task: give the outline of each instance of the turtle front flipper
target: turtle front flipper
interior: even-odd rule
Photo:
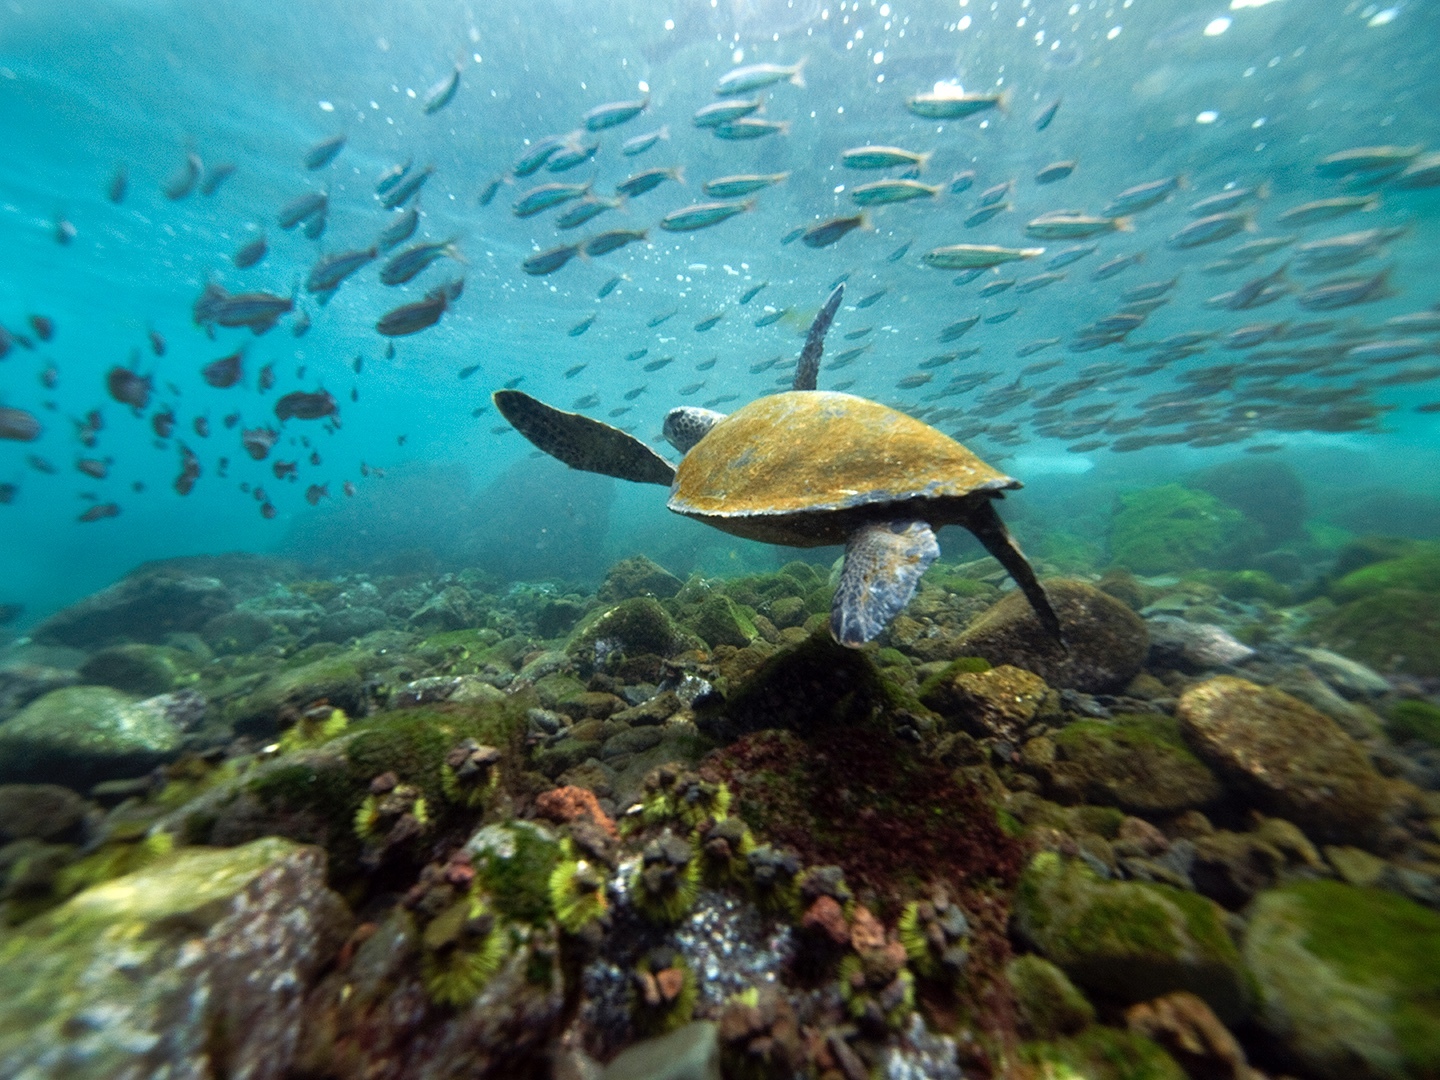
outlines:
[[[1065,643],[1059,620],[1030,564],[1013,539],[995,509],[992,498],[981,498],[963,524],[977,537],[988,552],[1000,562],[1026,597],[1043,627],[1056,643],[1064,647]]]
[[[636,482],[670,486],[674,477],[674,468],[642,442],[616,428],[576,413],[559,410],[517,390],[500,390],[491,395],[497,409],[524,437],[541,450],[573,468]]]
[[[817,389],[819,364],[823,353],[824,339],[843,298],[844,282],[836,286],[812,323],[800,356],[792,386],[795,391]]]
[[[853,532],[847,541],[842,572],[833,602],[830,628],[835,641],[849,647],[859,647],[876,637],[911,599],[925,570],[939,556],[939,545],[927,522],[911,520],[868,524]]]

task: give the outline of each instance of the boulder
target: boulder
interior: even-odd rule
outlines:
[[[607,573],[597,593],[597,599],[602,603],[611,604],[631,598],[649,596],[661,599],[667,599],[676,595],[684,585],[680,579],[644,555],[637,555],[614,564]]]
[[[1147,620],[1150,642],[1148,661],[1152,667],[1173,669],[1193,673],[1239,664],[1255,656],[1255,650],[1241,643],[1221,627],[1211,624],[1195,623],[1173,615],[1156,615]]]
[[[174,687],[183,670],[182,664],[177,662],[177,651],[159,646],[142,644],[125,644],[102,649],[92,655],[79,669],[78,674],[84,683],[106,686],[128,693],[145,696],[165,693]]]
[[[954,645],[962,656],[981,656],[995,666],[1007,664],[1031,671],[1053,687],[1075,689],[1089,694],[1120,691],[1141,669],[1150,642],[1144,621],[1123,603],[1085,582],[1051,578],[1043,584],[1061,623],[1069,648],[1063,649],[1051,641],[1023,595],[1017,591],[1007,594],[962,633]]]
[[[53,691],[38,699],[0,727],[0,781],[54,782],[82,790],[99,781],[142,775],[177,752],[183,730],[172,718],[170,694],[140,701],[107,687],[77,686]]]
[[[606,611],[587,617],[574,632],[566,648],[567,655],[583,670],[603,668],[612,655],[619,654],[631,657],[647,654],[663,658],[672,657],[689,650],[704,648],[704,643],[677,625],[658,601],[648,596],[626,600]]]
[[[85,799],[69,788],[52,784],[0,784],[0,843],[24,839],[34,839],[51,842],[77,839],[89,807]]]
[[[601,1080],[720,1080],[721,1074],[717,1023],[710,1021],[692,1021],[670,1033],[633,1044],[616,1057],[601,1074]]]
[[[1385,784],[1361,748],[1334,721],[1289,694],[1230,676],[1220,676],[1191,688],[1180,699],[1177,712],[1186,740],[1220,775],[1225,782],[1266,811],[1291,820],[1320,840],[1363,841],[1374,836],[1389,802]]]
[[[1176,720],[1162,714],[1125,714],[1108,721],[1084,720],[1069,724],[1052,735],[1057,760],[1042,772],[1051,796],[1062,803],[1088,802],[1117,807],[1134,814],[1165,815],[1210,805],[1224,796],[1223,788],[1212,772],[1186,745]]]
[[[453,585],[445,588],[431,597],[409,617],[412,626],[431,633],[457,630],[476,625],[478,617],[470,593],[462,587]]]
[[[1095,1009],[1068,977],[1054,964],[1036,955],[1028,954],[1011,959],[1004,970],[1013,993],[1024,1032],[1032,1037],[1046,1039],[1073,1034],[1083,1029],[1096,1019]]]
[[[977,737],[995,737],[1018,745],[1025,730],[1041,715],[1057,716],[1059,711],[1059,697],[1042,679],[1028,671],[1006,665],[979,672],[973,670],[973,664],[961,658],[922,686],[919,697],[922,703],[952,722],[957,727]]]
[[[314,635],[317,640],[342,643],[391,626],[392,620],[381,608],[370,606],[347,607],[328,613],[320,619],[315,628]]]
[[[342,944],[351,920],[343,901],[326,887],[324,852],[272,838],[230,849],[184,849],[138,872],[89,889],[10,933],[0,947],[0,1074],[101,1080],[130,1076],[224,1076],[279,1080],[290,1072],[301,1030],[304,991]]]
[[[715,594],[706,600],[699,609],[686,619],[686,625],[712,648],[727,644],[741,649],[750,644],[756,637],[758,632],[752,619],[733,600],[722,594]]]
[[[322,699],[352,715],[364,713],[367,697],[366,674],[377,662],[373,654],[359,649],[333,654],[280,671],[270,676],[249,694],[229,706],[227,713],[237,732],[269,736],[276,730],[282,710],[301,708]]]
[[[1258,992],[1257,1020],[1289,1052],[1301,1074],[1332,1080],[1393,1080],[1440,1076],[1440,914],[1395,894],[1328,881],[1306,881],[1261,894],[1251,906],[1243,956]]]
[[[1162,884],[1102,881],[1084,862],[1067,860],[1050,851],[1035,856],[1021,878],[1013,909],[1013,927],[1023,941],[1058,966],[1081,988],[1121,1004],[1134,1004],[1177,990],[1187,990],[1203,998],[1221,1019],[1232,1022],[1244,1015],[1247,1007],[1246,986],[1237,951],[1226,930],[1221,909],[1203,897]]]
[[[90,648],[121,640],[160,644],[170,632],[195,631],[233,606],[234,596],[220,579],[191,570],[180,562],[152,564],[135,571],[118,582],[47,618],[31,632],[35,642]]]
[[[33,663],[18,663],[0,668],[0,722],[32,701],[52,691],[76,684],[80,679],[75,671],[65,668]]]

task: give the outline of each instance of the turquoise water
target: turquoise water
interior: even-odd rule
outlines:
[[[1322,510],[1375,488],[1389,492],[1378,530],[1431,535],[1440,472],[1434,412],[1437,334],[1384,326],[1440,301],[1440,198],[1435,189],[1347,183],[1316,173],[1321,157],[1363,145],[1440,147],[1437,9],[1420,3],[956,2],[467,3],[7,2],[0,14],[0,325],[33,338],[28,315],[54,320],[53,340],[13,346],[0,364],[0,404],[34,413],[45,429],[35,442],[0,442],[0,481],[17,487],[0,512],[0,602],[25,604],[21,627],[151,558],[235,549],[296,555],[338,566],[479,564],[512,576],[595,577],[611,559],[641,549],[681,571],[761,564],[773,555],[666,515],[659,492],[572,473],[534,454],[487,403],[507,381],[564,409],[594,395],[587,412],[660,446],[659,423],[670,406],[735,396],[728,409],[789,381],[785,366],[751,373],[759,360],[794,357],[810,317],[842,274],[849,290],[826,353],[874,346],[820,382],[922,412],[1028,486],[1006,504],[1023,541],[1033,546],[1126,486],[1158,482],[1260,446],[1299,471]],[[1161,341],[1178,333],[1333,319],[1321,336],[1268,346],[1295,370],[1263,379],[1232,374],[1210,402],[1240,440],[1217,446],[1153,445],[1125,453],[1035,431],[1044,394],[1092,365],[1106,364],[1064,409],[1117,403],[1115,415],[1145,415],[1148,398],[1197,385],[1176,376],[1215,364],[1259,364],[1253,353],[1220,346],[1146,370]],[[381,172],[406,160],[436,168],[421,194],[418,239],[455,239],[464,263],[443,260],[402,288],[383,287],[373,263],[346,281],[326,306],[298,293],[312,329],[297,339],[291,312],[267,335],[221,328],[213,340],[192,323],[191,306],[206,283],[290,296],[319,255],[368,246],[388,221],[374,194]],[[1294,290],[1391,267],[1391,297],[1331,312],[1303,311],[1292,293],[1255,311],[1210,310],[1203,301],[1294,261],[1297,245],[1355,230],[1405,227],[1376,257],[1328,274],[1286,272]],[[1175,175],[1185,184],[1042,290],[979,295],[988,280],[1033,276],[1066,241],[1025,240],[1024,223],[1050,209],[1100,210],[1125,188]],[[900,173],[844,169],[840,152],[870,142],[933,154],[918,178],[946,189],[937,196],[871,210],[869,226],[822,250],[780,241],[795,228],[854,212],[850,188]],[[804,84],[766,87],[763,116],[790,128],[754,141],[721,141],[690,122],[732,66],[805,61]],[[685,174],[568,234],[555,230],[556,211],[520,219],[510,206],[537,182],[590,182],[604,195],[631,172],[675,165]],[[530,142],[576,129],[587,109],[649,95],[641,116],[592,136],[594,160],[564,173],[510,174]],[[719,175],[779,172],[789,179],[757,193],[754,212],[683,235],[655,228]],[[1198,200],[1228,188],[1267,186],[1269,198],[1248,202],[1256,231],[1187,251],[1166,246]],[[1087,353],[1068,349],[1079,327],[1116,310],[1123,290],[1179,275],[1172,298],[1124,341]],[[961,242],[1050,248],[1046,255],[962,286],[919,260],[932,247]],[[465,292],[434,328],[397,340],[393,359],[373,327],[383,313],[461,275]],[[521,271],[529,255],[605,228],[649,229],[648,241],[538,277]],[[1008,96],[1007,109],[939,123],[907,112],[905,98],[944,83]],[[1300,349],[1420,338],[1418,356],[1315,373]],[[1292,430],[1333,426],[1334,402],[1301,406],[1295,393],[1339,386],[1381,407],[1360,431]],[[1331,221],[1291,228],[1278,215],[1305,202],[1374,189],[1378,205]],[[276,212],[300,193],[329,191],[328,228],[317,241],[277,227]],[[162,193],[189,153],[236,169],[211,196]],[[156,386],[143,416],[107,396],[105,373],[130,359]],[[339,401],[339,423],[275,419],[280,395],[323,388]],[[1202,270],[1244,241],[1295,233],[1295,242],[1226,275]],[[219,390],[202,381],[201,366],[246,347],[241,385]],[[983,191],[1011,179],[1010,209],[974,229],[963,226]],[[268,425],[283,435],[265,462],[245,455],[238,432]],[[315,142],[343,132],[348,142],[329,165],[308,171],[301,160]],[[230,255],[263,229],[270,251],[257,267],[237,270]],[[940,345],[945,326],[1019,307],[1015,315]],[[188,496],[174,490],[183,444],[197,456],[202,473]],[[461,76],[452,101],[429,114],[422,102],[456,64]],[[80,445],[74,423],[98,407],[105,423],[92,450]],[[1145,261],[1098,282],[1090,276],[1106,259],[1141,251]],[[630,158],[620,144],[664,124],[670,137]],[[1061,364],[1021,378],[1013,404],[988,398],[1031,364]],[[1069,178],[1039,186],[1036,170],[1065,159],[1078,162]],[[103,481],[75,470],[80,457],[114,459]],[[170,406],[175,434],[157,440],[149,416]],[[937,400],[953,378],[981,373],[985,382]],[[922,369],[928,357],[977,345],[980,353]],[[86,508],[112,502],[119,515],[80,523]],[[275,460],[299,461],[295,483],[275,478]],[[106,192],[122,164],[129,182],[119,203]],[[973,168],[974,187],[952,194],[951,177]],[[278,383],[261,395],[255,379],[270,363]],[[1054,336],[1062,342],[1018,358],[1019,347]],[[1059,99],[1053,123],[1037,132],[1036,114]],[[933,380],[907,389],[895,384],[928,370]],[[504,180],[489,206],[478,199],[495,178]],[[262,518],[256,484],[277,513]],[[768,306],[788,315],[757,328]]]

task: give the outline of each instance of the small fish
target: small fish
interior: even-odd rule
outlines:
[[[1241,205],[1252,200],[1263,200],[1268,198],[1270,190],[1268,183],[1263,183],[1255,187],[1236,187],[1199,200],[1187,208],[1191,216],[1202,217],[1215,213],[1232,210]]]
[[[377,179],[376,186],[376,196],[384,196],[408,176],[414,161],[409,158],[406,162],[393,165],[384,170]]]
[[[311,269],[306,279],[306,290],[312,294],[330,292],[339,287],[345,279],[377,258],[379,251],[378,247],[373,246],[367,249],[342,252],[320,258]]]
[[[408,173],[391,188],[379,196],[382,207],[388,210],[403,206],[418,193],[435,170],[435,165],[428,165],[422,169]]]
[[[404,284],[420,274],[434,262],[443,257],[460,260],[461,256],[455,245],[455,237],[449,240],[416,244],[390,257],[381,268],[379,276],[382,284],[389,286]]]
[[[976,181],[976,172],[972,168],[954,174],[948,186],[951,194],[960,194],[970,189]]]
[[[176,422],[174,410],[168,407],[153,414],[151,418],[151,427],[157,437],[161,439],[168,439],[172,435]]]
[[[74,240],[77,235],[76,227],[69,221],[60,215],[54,223],[54,240],[61,246],[67,246]]]
[[[985,317],[984,322],[988,325],[995,325],[1007,321],[1021,310],[1017,307],[996,313]]]
[[[313,392],[294,391],[278,399],[274,407],[275,416],[282,422],[292,419],[309,420],[317,420],[336,415],[339,411],[338,405],[332,395],[323,389]]]
[[[515,389],[523,382],[525,377],[522,375],[506,381],[504,385],[504,389]]]
[[[498,176],[491,179],[481,191],[478,197],[478,204],[483,207],[490,205],[499,191],[504,182],[504,178]]]
[[[960,358],[960,352],[950,352],[931,356],[917,365],[921,370],[933,370],[951,363]]]
[[[0,439],[26,442],[38,440],[44,429],[38,419],[28,411],[12,407],[0,406]]]
[[[690,396],[696,393],[707,385],[704,381],[687,384],[676,392],[681,396]]]
[[[974,228],[986,223],[1002,213],[1006,212],[1011,209],[1010,204],[1002,202],[975,211],[964,219],[964,225],[968,228]]]
[[[341,133],[313,144],[304,154],[303,163],[308,170],[318,170],[330,164],[338,155],[347,143],[347,134]]]
[[[591,183],[579,184],[568,184],[556,182],[550,182],[531,189],[523,194],[512,206],[512,212],[516,217],[528,218],[560,204],[589,195],[592,187]]]
[[[1008,91],[995,94],[959,92],[958,89],[918,94],[905,98],[905,106],[912,114],[928,119],[962,119],[997,107],[1003,111],[1008,107]]]
[[[1016,280],[1012,278],[998,279],[987,284],[979,290],[979,296],[987,298],[991,296],[997,295],[1011,288],[1016,284]]]
[[[789,307],[781,309],[769,311],[755,320],[753,325],[758,328],[767,327],[774,324],[782,319],[792,310]]]
[[[52,319],[46,316],[38,314],[30,314],[27,320],[41,342],[50,342],[54,335],[55,325]]]
[[[1067,266],[1095,252],[1098,248],[1098,244],[1091,243],[1083,245],[1073,245],[1058,252],[1046,262],[1047,268],[1054,270]]]
[[[263,231],[258,237],[241,246],[232,256],[232,261],[235,266],[242,269],[249,268],[257,264],[264,258],[268,251],[268,241]]]
[[[628,353],[625,358],[626,362],[633,362],[649,354],[649,348],[642,348]]]
[[[192,428],[197,436],[201,438],[208,438],[210,433],[210,425],[207,416],[197,416],[192,422]]]
[[[32,454],[26,457],[27,463],[36,471],[48,475],[55,475],[59,472],[54,465],[49,461],[41,456]]]
[[[1357,147],[1326,156],[1317,163],[1316,172],[1321,176],[1335,178],[1345,177],[1358,173],[1397,171],[1419,156],[1424,149],[1423,145],[1418,144],[1410,147],[1392,146]]]
[[[597,292],[597,299],[604,299],[613,293],[622,281],[626,280],[623,275],[616,275],[604,283]]]
[[[307,239],[318,240],[325,232],[328,221],[328,211],[323,211],[305,220],[302,225],[302,231]]]
[[[644,365],[643,370],[647,372],[653,372],[661,370],[673,362],[675,358],[672,356],[667,356],[656,360]]]
[[[771,174],[744,174],[719,178],[703,183],[702,188],[705,194],[717,198],[731,198],[740,197],[782,182],[789,178],[789,171]]]
[[[713,226],[739,214],[752,210],[756,202],[752,199],[739,203],[707,203],[695,204],[672,212],[664,216],[660,222],[660,227],[666,231],[675,232],[692,231]]]
[[[1046,130],[1055,117],[1060,107],[1062,99],[1058,98],[1043,109],[1036,117],[1034,121],[1034,129],[1038,132]]]
[[[283,230],[290,231],[302,222],[325,214],[328,206],[328,193],[323,191],[305,193],[285,205],[277,215],[277,222]]]
[[[617,184],[616,191],[621,195],[632,198],[652,190],[667,180],[672,180],[678,183],[684,183],[683,167],[676,166],[668,168],[658,168],[645,171],[631,176]]]
[[[537,276],[550,274],[560,269],[580,253],[579,245],[563,245],[532,255],[523,261],[522,268],[528,275]]]
[[[1042,185],[1050,184],[1066,178],[1071,175],[1077,166],[1077,162],[1072,160],[1054,162],[1040,169],[1035,176],[1035,183]]]
[[[1047,348],[1057,345],[1061,342],[1061,338],[1057,337],[1036,339],[1019,346],[1015,355],[1019,358],[1027,357]]]
[[[1371,277],[1342,279],[1328,281],[1303,292],[1296,297],[1296,303],[1308,310],[1333,310],[1343,307],[1380,300],[1390,295],[1388,284],[1390,269],[1388,267]]]
[[[1081,239],[1100,234],[1117,231],[1130,231],[1133,227],[1127,217],[1094,216],[1076,212],[1064,211],[1043,215],[1028,222],[1025,231],[1028,236],[1043,240]]]
[[[908,252],[913,242],[914,241],[908,241],[887,256],[886,262],[895,263],[903,259]]]
[[[318,505],[322,498],[328,497],[328,484],[324,485],[310,485],[305,494],[305,498],[308,504],[312,507]]]
[[[463,381],[468,379],[474,375],[479,370],[481,365],[477,364],[473,364],[461,369],[458,373],[458,378]]]
[[[1107,216],[1114,216],[1137,213],[1154,206],[1163,201],[1179,188],[1185,186],[1187,182],[1182,174],[1132,186],[1114,197],[1102,212]]]
[[[1380,209],[1380,196],[1372,193],[1364,196],[1338,196],[1312,201],[1289,209],[1279,214],[1276,219],[1280,223],[1300,227],[1336,219],[1356,211],[1369,212]]]
[[[565,140],[558,136],[546,136],[532,144],[512,165],[512,173],[518,177],[528,177],[543,168],[551,157],[565,144]]]
[[[386,252],[411,238],[418,227],[420,216],[418,201],[405,209],[391,214],[391,223],[383,228],[377,239],[377,247]]]
[[[93,505],[79,515],[77,520],[83,523],[91,523],[118,516],[121,512],[121,507],[115,503],[111,502]]]
[[[199,192],[206,197],[213,196],[229,177],[236,172],[237,167],[234,163],[222,162],[208,166],[199,184]]]
[[[599,143],[587,144],[577,140],[568,140],[547,159],[546,167],[549,172],[559,172],[568,171],[591,160],[599,149]]]
[[[238,384],[243,376],[243,365],[244,349],[207,364],[201,370],[202,379],[210,386],[221,389],[230,388]]]
[[[568,336],[573,337],[577,337],[582,335],[592,327],[598,317],[598,312],[592,312],[579,322],[571,327],[567,332]]]
[[[903,377],[895,383],[897,389],[905,390],[914,389],[929,383],[933,378],[933,374],[927,372],[923,372]]]
[[[48,363],[39,376],[39,380],[46,389],[54,390],[58,385],[59,381],[59,370],[53,361]]]
[[[712,129],[712,134],[717,138],[729,141],[749,141],[775,134],[787,134],[790,127],[789,121],[771,121],[755,117],[746,117],[732,122],[720,125]]]
[[[630,401],[635,400],[648,390],[648,384],[626,391],[623,396],[625,400]]]
[[[705,332],[713,328],[722,320],[725,314],[725,309],[722,310],[696,323],[693,329],[697,332]]]
[[[866,309],[872,306],[888,294],[888,289],[882,289],[876,292],[868,295],[857,301],[855,305],[857,309]]]
[[[1168,246],[1177,249],[1187,249],[1211,243],[1231,237],[1242,231],[1254,228],[1253,220],[1247,212],[1222,212],[1198,219],[1171,235],[1167,241]]]
[[[874,331],[874,327],[867,327],[848,332],[844,336],[845,340],[859,340]]]
[[[796,64],[787,66],[767,63],[757,64],[733,69],[720,78],[715,87],[715,95],[720,96],[732,96],[752,92],[784,81],[801,88],[806,85],[802,74],[807,60],[803,59]]]
[[[789,244],[803,236],[806,230],[806,226],[801,226],[793,229],[788,232],[781,238],[780,242],[782,246]]]
[[[460,65],[456,64],[449,75],[432,85],[425,95],[423,106],[424,114],[432,114],[444,107],[452,100],[458,90],[462,69]]]
[[[342,486],[342,489],[345,496],[352,497],[356,494],[357,489],[353,481],[345,480]]]
[[[666,313],[658,314],[647,320],[647,327],[652,329],[662,325],[672,317],[678,313],[678,307]]]
[[[832,245],[848,233],[856,229],[864,229],[869,227],[867,215],[863,212],[857,215],[834,218],[806,229],[801,238],[806,246],[817,249]]]
[[[896,147],[871,145],[845,150],[841,152],[841,162],[844,167],[852,169],[881,169],[899,166],[921,168],[926,164],[932,155],[928,153],[917,153]]]
[[[1020,280],[1016,286],[1016,292],[1023,294],[1032,292],[1065,279],[1065,273],[1050,271],[1029,278]]]
[[[585,129],[592,132],[599,132],[625,123],[637,116],[648,107],[650,100],[648,93],[643,99],[607,103],[591,109],[582,117]]]
[[[572,379],[585,370],[589,366],[588,363],[583,363],[572,366],[564,372],[565,379]]]
[[[439,286],[427,293],[424,299],[395,308],[383,315],[376,325],[377,331],[386,336],[402,336],[418,332],[437,323],[450,304],[459,298],[463,291],[463,278]]]
[[[954,270],[970,268],[988,268],[1012,261],[1035,258],[1044,253],[1045,248],[1009,248],[993,245],[981,245],[959,244],[935,248],[922,257],[925,264],[937,269]]]
[[[693,125],[698,128],[713,128],[737,121],[761,110],[763,106],[763,99],[758,97],[751,99],[735,99],[718,102],[703,107],[693,115]]]
[[[942,344],[956,341],[979,323],[981,316],[977,314],[964,318],[945,327],[940,333],[938,339]]]
[[[111,367],[107,375],[107,390],[113,399],[142,412],[147,406],[153,387],[153,376],[142,377],[135,372],[119,366]]]
[[[907,179],[887,179],[854,187],[850,192],[851,199],[856,205],[865,206],[900,203],[920,198],[931,198],[940,193],[942,188],[923,184],[917,180]]]
[[[651,148],[661,141],[665,141],[670,138],[669,125],[664,125],[657,130],[633,137],[622,144],[621,151],[622,155],[628,157],[638,156]]]
[[[203,169],[203,163],[197,154],[192,151],[187,154],[184,162],[165,184],[163,190],[166,197],[172,201],[181,201],[191,194],[199,180]]]
[[[957,286],[963,286],[969,284],[987,272],[989,268],[985,267],[974,267],[960,272],[953,280],[953,284]]]
[[[746,290],[739,299],[738,303],[743,306],[748,304],[752,300],[768,285],[768,280],[753,286]]]
[[[607,199],[588,196],[555,218],[555,224],[558,229],[565,230],[576,228],[587,223],[606,211],[619,208],[624,204],[623,198]]]
[[[124,163],[119,163],[115,168],[106,189],[108,200],[117,205],[123,202],[128,189],[128,169]]]
[[[718,357],[711,357],[704,361],[698,363],[694,366],[696,371],[708,371],[713,369],[716,365],[718,361]]]
[[[648,240],[648,230],[615,229],[599,233],[587,239],[580,245],[585,255],[592,257],[602,256],[624,247],[631,243]]]
[[[1004,201],[1013,189],[1014,184],[1013,180],[1006,180],[987,189],[978,197],[977,202],[978,207],[987,207],[996,205]]]
[[[1089,277],[1093,281],[1101,281],[1109,279],[1127,269],[1144,261],[1146,252],[1141,251],[1117,256],[1096,267]]]

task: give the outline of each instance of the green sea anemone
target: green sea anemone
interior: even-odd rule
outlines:
[[[653,950],[637,964],[634,974],[635,989],[632,998],[632,1011],[637,1029],[646,1035],[657,1035],[672,1031],[691,1020],[698,998],[698,984],[694,973],[678,952],[666,946]]]
[[[702,869],[689,842],[668,832],[646,845],[640,861],[628,881],[629,894],[636,909],[649,920],[661,924],[677,923],[693,906],[698,896]]]
[[[460,1007],[476,997],[499,968],[507,953],[506,936],[480,895],[473,893],[462,898],[431,921],[423,933],[422,978],[430,998],[438,1004]]]
[[[751,890],[759,906],[766,911],[798,917],[801,909],[801,896],[799,882],[802,867],[799,858],[791,852],[765,844],[754,847],[747,855],[747,869]]]
[[[353,823],[356,836],[365,842],[382,840],[407,814],[421,829],[430,823],[429,807],[420,789],[412,785],[396,783],[393,774],[385,774],[372,782],[370,791],[362,801],[354,816]]]
[[[672,765],[665,765],[654,770],[645,777],[642,815],[646,824],[658,824],[669,821],[677,822],[689,828],[694,828],[707,818],[722,820],[728,815],[732,797],[727,785],[703,780],[699,775]]]
[[[966,942],[971,931],[965,913],[942,892],[937,892],[931,900],[912,902],[905,907],[897,927],[898,937],[914,970],[925,978],[958,978],[964,971],[969,954]]]
[[[278,748],[281,754],[317,747],[343,734],[348,725],[348,717],[342,709],[325,706],[306,710],[292,726],[284,732],[279,741]]]
[[[726,818],[718,821],[703,822],[692,835],[691,840],[702,868],[703,876],[707,883],[718,886],[737,883],[745,879],[749,868],[748,856],[756,848],[750,831],[739,818]]]
[[[605,914],[608,907],[604,892],[604,876],[585,860],[573,858],[568,842],[565,846],[565,856],[555,867],[549,877],[549,892],[551,908],[557,921],[563,929],[572,934],[578,934]]]
[[[448,752],[440,770],[441,789],[446,800],[471,809],[477,809],[490,799],[499,788],[501,752],[495,747],[482,745],[473,739],[466,739]]]

